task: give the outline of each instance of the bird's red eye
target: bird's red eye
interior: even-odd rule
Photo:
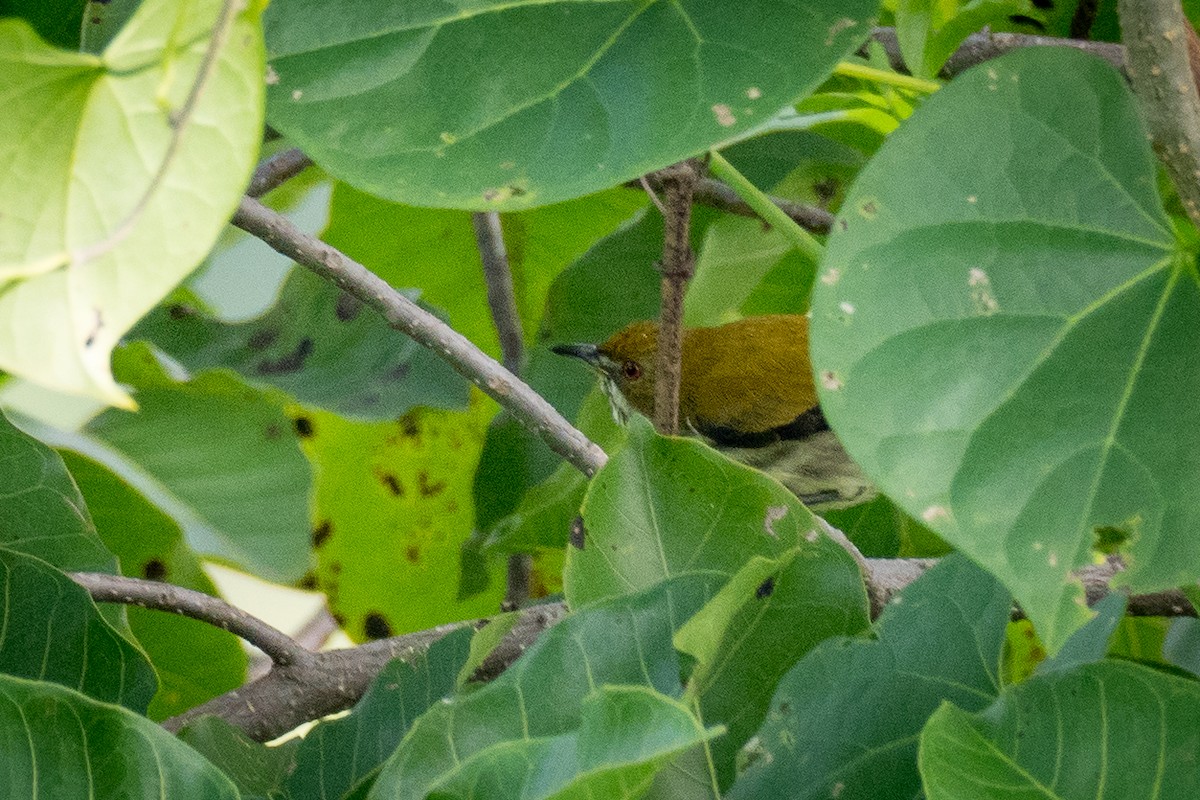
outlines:
[[[637,380],[641,375],[641,367],[636,361],[628,360],[622,364],[622,372],[625,378],[629,380]]]

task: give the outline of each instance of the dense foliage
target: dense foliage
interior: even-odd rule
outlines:
[[[1152,152],[1138,100],[1113,64],[1079,48],[1024,47],[939,79],[966,37],[983,29],[1114,42],[1122,35],[1114,3],[1031,0],[690,0],[379,2],[356,0],[0,0],[0,467],[0,796],[117,798],[1020,797],[1200,797],[1200,630],[1191,616],[1131,617],[1119,592],[1089,610],[1078,570],[1113,560],[1129,593],[1200,592],[1200,238]],[[664,218],[637,183],[643,174],[719,151],[751,208],[773,195],[837,214],[827,237],[697,204],[690,227],[697,268],[684,305],[687,324],[705,326],[759,313],[811,313],[813,366],[826,418],[883,494],[867,505],[826,515],[869,559],[941,558],[874,618],[859,564],[783,486],[692,439],[659,436],[645,419],[618,428],[588,372],[549,353],[553,343],[597,341],[658,311]],[[521,612],[458,630],[387,665],[349,714],[270,747],[222,717],[200,717],[173,734],[158,723],[243,685],[248,658],[233,634],[192,618],[94,600],[77,572],[116,574],[215,593],[204,560],[321,593],[349,637],[363,643],[498,613],[510,554],[532,553],[531,603],[565,602],[568,613],[495,678],[473,678]],[[595,477],[585,477],[485,393],[352,295],[229,226],[257,161],[297,146],[316,163],[263,198],[498,358],[502,355],[471,212],[499,212],[525,345],[520,376],[610,455]]]

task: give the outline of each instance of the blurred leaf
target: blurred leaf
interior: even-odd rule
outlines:
[[[1091,56],[1059,48],[1027,48],[968,72],[931,98],[865,169],[848,199],[813,295],[812,350],[823,410],[851,454],[890,497],[1009,586],[1052,653],[1089,617],[1074,570],[1090,562],[1097,527],[1117,527],[1131,531],[1121,582],[1142,593],[1195,581],[1200,560],[1200,507],[1185,487],[1200,482],[1200,406],[1193,401],[1200,391],[1200,300],[1193,256],[1179,252],[1157,195],[1153,159],[1128,89],[1113,68]]]
[[[238,793],[229,779],[195,751],[155,724],[122,708],[102,703],[56,685],[0,675],[0,751],[3,755],[3,784],[8,798],[52,797],[56,800],[70,800],[101,797],[134,800],[238,800]]]
[[[480,765],[504,766],[504,785],[488,785],[487,798],[521,797],[519,775],[509,778],[510,753],[524,754],[535,771],[543,770],[559,789],[584,776],[587,768],[599,774],[608,757],[626,759],[617,773],[640,783],[648,776],[636,763],[653,753],[631,754],[610,751],[624,745],[637,745],[643,732],[651,744],[665,713],[676,733],[686,711],[668,700],[681,694],[679,657],[670,644],[674,629],[705,603],[715,588],[709,575],[688,575],[659,585],[645,592],[608,601],[571,615],[540,636],[527,652],[494,681],[472,692],[432,706],[414,725],[379,775],[369,797],[424,797],[475,773]],[[631,723],[641,721],[646,727],[626,737],[606,711],[629,709]],[[595,797],[622,796],[604,782]],[[597,687],[610,687],[608,698],[596,698]],[[635,690],[644,702],[622,703]],[[694,718],[691,723],[697,741],[704,736]]]
[[[679,574],[700,573],[728,579],[755,555],[774,557],[800,547],[804,559],[814,559],[823,565],[852,565],[850,556],[829,538],[819,533],[813,517],[795,497],[778,482],[730,460],[695,439],[658,437],[649,422],[636,416],[630,420],[628,440],[591,481],[582,511],[586,534],[584,549],[570,548],[564,581],[567,599],[577,609],[599,599],[635,592]]]
[[[836,637],[826,640],[798,662],[779,684],[763,726],[742,752],[748,764],[727,796],[732,799],[773,797],[814,798],[913,798],[918,792],[916,736],[933,710],[948,698],[970,709],[984,708],[998,693],[1000,656],[1012,598],[992,578],[960,556],[950,556],[902,591],[885,610],[876,625],[877,638],[870,640]]]
[[[467,412],[415,408],[397,421],[367,424],[349,421],[327,413],[298,411],[297,424],[307,432],[303,445],[315,468],[313,544],[317,560],[315,576],[318,587],[327,594],[332,612],[349,635],[356,640],[376,639],[425,629],[448,622],[485,616],[498,610],[504,590],[502,562],[491,562],[491,580],[486,592],[460,600],[459,575],[463,544],[472,536],[474,517],[471,489],[488,419],[495,413],[495,404],[476,393]]]
[[[845,533],[866,557],[889,558],[931,558],[947,554],[952,549],[934,533],[907,514],[885,495],[879,495],[869,501],[849,508],[825,511],[821,514],[831,525]]]
[[[121,704],[139,713],[144,712],[157,688],[154,670],[140,649],[104,620],[87,592],[63,573],[45,562],[28,555],[0,547],[0,616],[4,621],[0,643],[0,672],[9,675],[57,683],[79,691],[97,700]]]
[[[1163,657],[1167,662],[1187,671],[1200,679],[1200,621],[1192,616],[1173,619],[1163,645]]]
[[[120,560],[122,575],[160,581],[215,595],[216,588],[204,572],[196,555],[187,547],[178,524],[108,468],[95,460],[68,449],[59,452],[89,505],[99,535]],[[247,656],[236,636],[215,626],[179,615],[130,606],[128,610],[130,628],[152,663],[159,680],[158,691],[146,712],[151,719],[163,720],[240,686],[245,681]]]
[[[452,208],[525,208],[589,194],[705,151],[762,123],[780,108],[810,91],[868,35],[877,0],[766,0],[740,5],[737,22],[731,25],[726,4],[712,0],[688,0],[678,3],[507,3],[477,0],[456,11],[432,5],[356,14],[356,3],[307,1],[272,5],[266,17],[272,69],[280,80],[268,90],[269,119],[330,172],[366,192],[404,202]],[[486,52],[486,70],[462,55]]]
[[[189,544],[199,552],[235,563],[269,580],[294,581],[309,567],[308,498],[312,472],[298,445],[300,432],[282,409],[283,400],[253,389],[226,371],[207,372],[183,384],[170,380],[146,345],[134,344],[118,350],[115,367],[125,380],[138,386],[139,413],[109,410],[90,422],[84,431],[111,450],[109,458],[80,445],[81,451],[99,459],[167,511],[183,528]]]
[[[1006,691],[991,707],[973,715],[946,701],[931,718],[920,736],[920,770],[928,800],[947,798],[1058,798],[1135,797],[1150,794],[1166,798],[1185,798],[1200,795],[1200,775],[1193,758],[1200,729],[1200,683],[1127,662],[1107,661],[1035,677]]]
[[[388,758],[417,719],[431,706],[455,691],[457,674],[468,657],[473,632],[465,627],[437,641],[426,652],[404,660],[393,660],[379,674],[351,712],[343,717],[322,722],[308,732],[296,751],[295,763],[284,783],[291,797],[341,797]]]
[[[268,746],[248,738],[243,732],[216,716],[206,715],[191,722],[178,733],[179,738],[196,750],[234,782],[242,800],[276,800],[287,797],[282,787],[289,770],[293,767],[296,752],[303,740],[294,738],[276,745]]]
[[[393,330],[380,315],[331,283],[304,269],[293,269],[276,304],[264,315],[248,323],[224,323],[210,314],[179,304],[156,308],[130,335],[147,340],[194,373],[222,367],[239,373],[250,385],[278,388],[305,405],[329,410],[347,417],[371,420],[395,418],[416,405],[458,409],[466,406],[468,384],[446,362],[410,338]]]
[[[42,39],[53,46],[69,50],[79,49],[81,25],[83,21],[83,12],[88,0],[0,0],[0,17],[20,17],[31,25]]]
[[[1097,615],[1072,634],[1056,654],[1037,665],[1037,674],[1066,671],[1084,664],[1097,662],[1104,658],[1109,649],[1111,637],[1121,622],[1126,608],[1126,598],[1118,592],[1107,596],[1093,607]]]
[[[210,249],[235,208],[253,168],[262,129],[264,59],[258,2],[223,20],[223,0],[145,0],[100,56],[52,49],[22,21],[0,20],[0,95],[8,111],[0,121],[0,247],[0,326],[12,334],[0,340],[0,368],[52,388],[90,396],[129,408],[133,403],[109,373],[110,352],[134,323],[192,271]],[[211,61],[205,61],[211,39],[220,42]],[[203,76],[203,91],[191,94]]]

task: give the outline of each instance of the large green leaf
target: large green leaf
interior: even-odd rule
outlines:
[[[6,797],[74,800],[238,800],[238,793],[229,779],[197,753],[151,721],[119,707],[101,703],[55,685],[0,675],[0,784]]]
[[[497,679],[478,689],[437,704],[419,718],[381,772],[370,794],[371,799],[401,796],[421,799],[441,785],[456,785],[463,774],[474,774],[480,764],[513,769],[506,755],[511,753],[556,776],[556,786],[583,776],[583,760],[562,760],[572,747],[586,743],[597,753],[609,747],[614,758],[625,758],[618,773],[640,781],[647,777],[636,761],[619,753],[625,735],[617,725],[595,725],[584,718],[614,707],[593,696],[600,686],[652,689],[650,709],[637,703],[638,715],[665,714],[677,723],[681,709],[665,699],[680,697],[680,658],[671,645],[672,633],[713,594],[715,581],[707,575],[689,575],[667,582],[639,594],[617,598],[572,615],[541,636],[527,652]],[[521,797],[519,781],[507,779],[485,797]],[[650,725],[644,731],[652,736],[656,726]],[[620,707],[620,696],[610,698]],[[610,796],[605,790],[594,796]]]
[[[816,521],[802,504],[778,482],[729,459],[696,440],[658,436],[648,421],[638,417],[631,418],[626,446],[612,456],[590,484],[582,512],[587,537],[583,549],[570,548],[564,581],[570,604],[577,608],[599,599],[638,591],[679,574],[702,573],[729,579],[754,555],[774,557],[799,547],[802,559],[813,560],[829,570],[856,569],[847,552],[819,531]]]
[[[1029,48],[978,67],[935,95],[882,149],[857,182],[830,244],[813,297],[812,352],[823,408],[851,454],[896,502],[996,575],[1011,589],[1052,653],[1089,616],[1075,571],[1090,562],[1099,531],[1124,532],[1129,569],[1118,578],[1141,592],[1193,582],[1200,573],[1200,505],[1192,488],[1200,481],[1200,404],[1200,301],[1194,255],[1179,251],[1156,191],[1154,162],[1125,81],[1106,63],[1069,49]]]
[[[63,440],[113,469],[164,509],[182,526],[189,543],[196,551],[224,559],[272,580],[297,580],[310,565],[308,500],[312,480],[311,469],[298,444],[302,431],[283,410],[283,401],[268,393],[256,391],[227,371],[210,371],[186,382],[171,381],[147,346],[137,343],[118,350],[115,365],[124,379],[140,387],[137,394],[141,409],[136,413],[111,409],[88,423],[83,441]]]
[[[127,408],[133,403],[109,373],[109,356],[122,336],[201,261],[230,217],[252,169],[262,131],[263,57],[259,1],[240,6],[215,0],[146,0],[100,56],[57,50],[43,43],[23,21],[0,20],[0,102],[7,110],[0,119],[0,327],[10,333],[0,341],[0,368],[56,389],[88,394]]]
[[[984,708],[999,692],[999,665],[1012,598],[992,578],[960,556],[951,556],[903,591],[878,620],[875,640],[833,638],[817,646],[782,679],[771,703],[768,717],[745,751],[749,763],[728,795],[733,800],[770,797],[868,799],[913,797],[918,790],[917,735],[938,704],[949,699],[971,710]]]
[[[0,673],[56,683],[78,690],[95,699],[124,705],[137,712],[144,712],[157,688],[154,671],[145,655],[102,617],[86,591],[61,572],[45,562],[28,555],[0,547],[0,615]]]
[[[327,594],[331,610],[349,636],[359,640],[398,635],[449,622],[488,615],[498,610],[504,591],[501,560],[489,565],[489,589],[466,600],[459,596],[459,575],[463,544],[470,538],[473,527],[472,479],[478,461],[487,422],[496,406],[475,392],[469,410],[461,412],[417,408],[397,420],[371,424],[346,420],[328,413],[305,413],[296,420],[305,432],[304,447],[315,466],[313,543],[317,561],[314,575],[317,586]]]
[[[70,50],[79,49],[81,24],[83,20],[83,11],[88,0],[0,0],[0,17],[20,17],[29,23],[43,39],[56,46]]]
[[[360,0],[308,0],[272,5],[266,17],[271,67],[277,80],[268,92],[269,119],[333,174],[369,193],[413,204],[460,208],[526,208],[591,193],[698,153],[753,128],[814,87],[868,35],[876,0],[757,0],[739,3],[735,14],[720,0],[574,2],[531,0],[465,0],[449,5],[426,1],[382,6]]]
[[[181,740],[194,748],[233,781],[239,791],[241,800],[281,800],[288,797],[282,787],[289,772],[294,766],[295,754],[303,739],[293,738],[271,747],[252,740],[243,732],[216,716],[205,715],[187,725],[178,734]]]
[[[238,372],[251,384],[281,389],[303,404],[323,408],[349,417],[373,420],[393,418],[418,405],[453,408],[466,406],[468,385],[447,363],[411,339],[393,330],[381,316],[329,282],[304,269],[296,268],[289,276],[273,309],[257,319],[242,323],[227,324],[205,312],[178,305],[158,308],[133,331],[132,337],[145,338],[193,372],[222,367]]]
[[[1186,798],[1200,796],[1200,773],[1195,762],[1200,739],[1200,683],[1129,662],[1111,661],[1085,665],[1075,670],[1036,677],[1009,689],[989,708],[975,715],[946,702],[930,719],[920,738],[920,769],[927,797],[933,800],[970,797],[979,800],[1128,798],[1137,797]]]
[[[70,450],[62,450],[61,455],[89,505],[98,534],[120,560],[122,575],[162,581],[215,595],[216,587],[204,572],[197,556],[188,548],[178,524],[115,473],[93,459]],[[146,713],[154,720],[165,719],[240,686],[245,681],[247,657],[238,638],[214,625],[175,614],[131,606],[128,610],[129,626],[157,671],[160,687]]]

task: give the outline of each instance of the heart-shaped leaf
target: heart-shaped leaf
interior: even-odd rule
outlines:
[[[1178,247],[1156,189],[1155,164],[1125,81],[1105,62],[1069,49],[1029,48],[976,68],[930,99],[888,142],[861,175],[838,221],[813,297],[812,353],[825,413],[852,455],[894,501],[996,575],[1012,591],[1052,653],[1090,616],[1075,571],[1092,560],[1096,541],[1118,535],[1129,569],[1121,578],[1141,592],[1193,582],[1200,573],[1200,508],[1194,488],[1200,484],[1200,303],[1195,257]]]

